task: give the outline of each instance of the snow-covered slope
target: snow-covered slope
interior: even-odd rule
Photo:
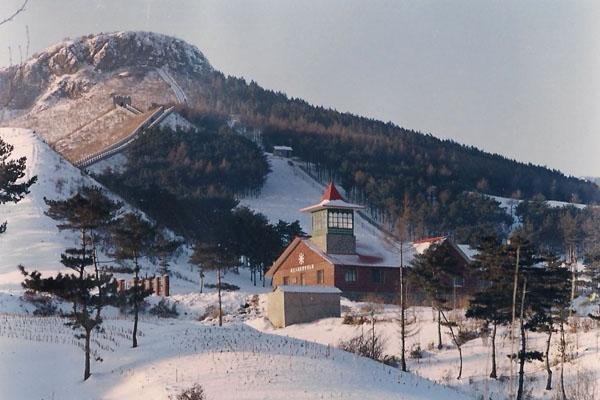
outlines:
[[[13,157],[27,157],[26,177],[37,176],[38,182],[31,187],[31,193],[20,202],[16,204],[11,203],[0,205],[0,220],[8,222],[7,233],[0,235],[0,288],[17,287],[22,278],[15,267],[20,264],[43,271],[56,271],[62,269],[59,261],[61,252],[67,247],[77,242],[76,234],[56,229],[56,222],[44,214],[47,208],[43,198],[55,199],[67,197],[82,185],[100,185],[68,163],[29,129],[0,128],[0,138],[14,146]]]
[[[208,326],[192,321],[170,321],[146,319],[141,322],[140,348],[130,349],[130,322],[123,320],[107,320],[105,334],[99,336],[98,341],[104,348],[97,353],[105,361],[95,364],[91,379],[83,383],[79,375],[83,368],[81,351],[71,344],[72,333],[69,328],[60,326],[61,321],[54,318],[48,320],[17,316],[0,317],[5,331],[10,330],[15,337],[8,338],[0,333],[0,379],[3,399],[93,399],[162,400],[172,398],[180,391],[195,384],[202,385],[209,400],[333,399],[356,400],[401,399],[406,400],[457,400],[468,398],[451,389],[445,388],[409,374],[402,374],[396,369],[323,345],[262,333],[243,325],[236,324],[221,328]],[[34,382],[29,381],[33,376],[37,377]]]

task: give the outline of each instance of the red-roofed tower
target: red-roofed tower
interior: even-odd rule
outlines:
[[[356,254],[356,239],[354,233],[354,211],[363,207],[358,205],[349,203],[345,201],[335,186],[333,182],[327,185],[319,203],[305,208],[300,211],[310,212],[312,217],[312,222],[311,241],[326,253],[333,254]]]

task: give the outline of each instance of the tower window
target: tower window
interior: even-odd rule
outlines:
[[[328,211],[328,227],[332,228],[353,229],[353,211]]]

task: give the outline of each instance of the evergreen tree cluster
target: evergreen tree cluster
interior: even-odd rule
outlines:
[[[572,284],[572,273],[555,254],[542,248],[532,241],[524,229],[512,234],[509,241],[505,242],[495,236],[482,237],[475,260],[468,273],[476,277],[480,288],[471,296],[465,317],[482,321],[485,332],[491,332],[491,378],[497,379],[496,336],[498,326],[508,326],[512,352],[509,356],[513,363],[518,364],[516,398],[525,399],[525,384],[526,364],[537,361],[545,364],[547,374],[546,389],[551,391],[553,373],[550,358],[552,334],[559,333],[559,351],[561,356],[560,373],[560,388],[564,397],[563,367],[566,358],[565,327],[573,311],[571,294]],[[452,294],[452,279],[465,273],[457,270],[442,245],[432,245],[426,252],[415,257],[412,263],[410,278],[438,313],[438,348],[441,348],[441,326],[447,327],[458,350],[460,362],[458,376],[460,380],[462,368],[462,356],[461,345],[465,342],[453,331],[459,325],[445,314],[450,308],[449,300]],[[547,341],[544,349],[530,348],[527,341],[527,331],[546,333]]]

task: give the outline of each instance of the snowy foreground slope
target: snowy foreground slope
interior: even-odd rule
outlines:
[[[256,295],[271,289],[251,285],[247,271],[226,274],[225,280],[240,287],[239,291],[224,293],[225,328],[215,327],[215,317],[209,311],[217,302],[215,289],[206,289],[199,294],[198,273],[186,263],[190,251],[184,248],[172,264],[171,304],[176,304],[180,314],[178,319],[158,319],[143,313],[140,324],[139,348],[131,349],[132,319],[112,308],[105,311],[104,332],[93,334],[92,378],[82,382],[83,356],[81,345],[59,317],[33,317],[34,306],[21,298],[20,277],[15,266],[20,263],[49,275],[61,270],[60,252],[77,242],[76,235],[58,231],[54,221],[44,215],[46,208],[43,198],[66,198],[79,186],[98,184],[65,161],[31,131],[22,129],[1,128],[0,137],[15,146],[15,157],[27,156],[27,176],[38,175],[38,180],[22,203],[0,205],[0,220],[8,220],[8,231],[0,237],[0,399],[123,399],[134,400],[173,399],[181,390],[196,384],[203,385],[208,400],[225,399],[354,399],[455,400],[469,398],[456,391],[410,374],[400,374],[398,370],[339,350],[334,347],[257,331],[243,322],[262,321],[261,309],[248,305]],[[318,200],[320,189],[315,187],[306,201]],[[142,272],[152,274],[154,266],[146,261]],[[297,219],[292,215],[272,214],[272,218]],[[260,204],[265,205],[270,201],[267,190]],[[206,283],[214,283],[214,276],[208,275]],[[150,306],[160,299],[151,295]],[[299,199],[298,206],[305,206],[304,199]]]
[[[37,318],[36,323],[29,324],[31,317],[0,317],[4,328],[8,323],[14,325],[18,338],[0,337],[0,380],[3,398],[44,399],[168,399],[183,389],[199,382],[204,388],[208,399],[415,399],[465,399],[464,395],[409,374],[402,374],[396,369],[329,347],[309,342],[261,333],[244,325],[236,324],[220,328],[203,325],[197,322],[175,321],[168,323],[158,320],[145,319],[141,325],[142,336],[140,348],[132,350],[126,337],[116,335],[130,328],[128,321],[110,319],[107,323],[107,334],[99,340],[107,349],[99,352],[105,361],[94,366],[94,373],[88,381],[82,383],[79,374],[82,359],[80,349],[59,342],[71,340],[72,334],[66,327],[56,329],[58,321]],[[24,336],[49,331],[49,341],[27,340]],[[30,382],[31,376],[36,376],[35,382]]]

